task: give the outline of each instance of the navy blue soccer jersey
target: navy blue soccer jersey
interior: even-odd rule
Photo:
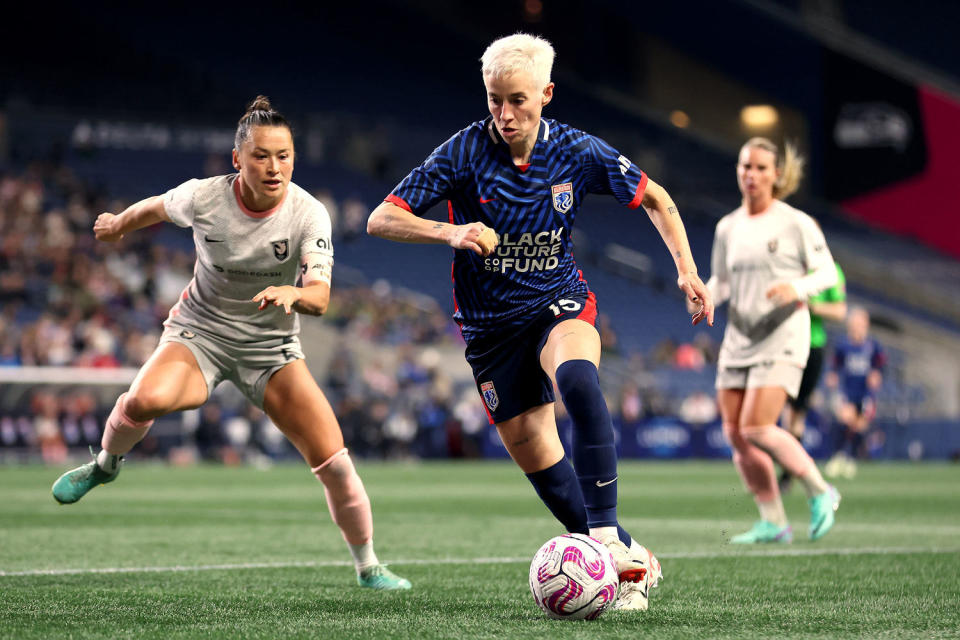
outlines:
[[[481,222],[497,231],[500,242],[495,252],[485,258],[465,249],[455,251],[452,273],[454,282],[455,318],[466,340],[523,325],[546,306],[567,295],[587,293],[587,285],[573,258],[571,232],[577,213],[587,193],[609,194],[631,209],[639,207],[647,181],[645,173],[601,139],[544,117],[528,165],[517,167],[490,117],[464,128],[434,150],[426,160],[399,183],[386,200],[420,216],[439,201],[448,200],[448,219],[451,224]]]
[[[871,370],[882,371],[886,358],[884,351],[878,342],[869,336],[863,343],[857,344],[845,337],[836,345],[834,353],[833,369],[839,376],[839,387],[849,402],[859,402],[871,392],[867,387],[867,378]]]

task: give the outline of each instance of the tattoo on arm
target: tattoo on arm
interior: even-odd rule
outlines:
[[[675,215],[678,214],[678,211],[676,206],[671,206],[669,207],[668,208],[668,212]]]
[[[681,256],[681,251],[677,251],[675,255],[678,258],[682,257]]]
[[[513,442],[512,445],[514,446],[518,446],[526,444],[530,441],[530,437],[527,437]]]
[[[440,223],[438,222],[432,227],[435,229],[440,229],[444,227],[445,225],[444,223]]]

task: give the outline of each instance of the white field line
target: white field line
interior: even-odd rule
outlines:
[[[18,571],[0,571],[0,577],[56,576],[102,574],[193,572],[210,571],[286,568],[313,568],[351,566],[350,561],[291,561],[287,562],[274,562],[198,565],[190,566],[177,565],[173,566],[135,567],[42,569]],[[660,559],[676,560],[695,559],[712,559],[744,557],[838,556],[912,554],[951,554],[960,553],[960,548],[896,547],[878,547],[874,548],[841,548],[750,550],[724,553],[713,551],[698,551],[657,554]],[[389,564],[394,565],[509,564],[530,562],[530,558],[506,557],[482,557],[478,558],[441,558],[396,560]]]

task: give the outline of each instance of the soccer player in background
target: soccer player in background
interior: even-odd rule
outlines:
[[[661,570],[655,557],[617,524],[617,460],[611,419],[599,383],[600,338],[597,329],[597,303],[572,256],[571,227],[587,193],[609,194],[631,209],[643,206],[661,234],[677,266],[679,287],[696,306],[692,322],[714,321],[710,295],[699,278],[680,216],[668,193],[605,141],[540,115],[554,95],[554,84],[549,80],[555,51],[545,39],[520,33],[493,42],[482,55],[482,73],[490,116],[456,133],[407,176],[368,217],[369,234],[402,242],[449,244],[453,248],[454,314],[467,344],[465,356],[473,371],[477,388],[507,450],[555,517],[571,532],[588,533],[608,546],[615,557],[622,584],[616,606],[623,609],[647,609],[649,588],[658,582]],[[565,459],[554,415],[554,383],[573,422],[573,466]],[[448,200],[449,223],[436,222],[419,217],[440,200]]]
[[[788,398],[785,416],[785,427],[799,442],[803,442],[810,397],[817,385],[822,372],[827,340],[827,334],[823,321],[828,320],[840,323],[844,321],[847,311],[845,281],[845,277],[839,263],[835,263],[837,274],[837,283],[824,291],[811,296],[807,302],[810,314],[810,351],[796,398]],[[781,493],[789,490],[792,478],[788,470],[782,469],[778,483]]]
[[[882,385],[883,368],[886,362],[886,355],[879,342],[869,335],[870,319],[868,311],[861,307],[853,307],[847,319],[847,332],[845,337],[839,341],[834,350],[831,370],[827,378],[828,387],[839,390],[841,399],[837,411],[835,453],[824,469],[830,477],[842,475],[852,479],[856,473],[855,459],[863,454],[863,444],[876,413],[876,393]]]
[[[805,301],[815,294],[837,284],[837,271],[821,230],[812,218],[782,201],[797,189],[802,173],[802,160],[788,144],[784,154],[767,138],[752,138],[742,146],[737,165],[737,180],[743,198],[740,206],[717,223],[711,259],[711,276],[707,284],[718,303],[729,301],[728,321],[720,351],[716,384],[724,432],[733,449],[733,461],[746,487],[753,494],[761,518],[750,530],[731,539],[733,543],[791,542],[793,533],[784,511],[774,468],[774,460],[802,483],[808,496],[811,514],[809,537],[816,541],[832,527],[840,497],[836,490],[826,483],[812,458],[794,437],[776,425],[788,396],[797,396],[810,345],[810,318]]]
[[[330,219],[323,205],[291,181],[295,157],[291,126],[264,96],[257,96],[238,123],[232,157],[235,174],[188,181],[166,193],[133,204],[120,214],[102,213],[93,224],[96,239],[114,243],[128,233],[162,221],[192,227],[197,256],[194,277],[170,311],[158,347],[139,372],[129,390],[120,396],[107,421],[97,459],[62,475],[53,486],[53,497],[62,504],[75,503],[94,487],[117,479],[125,454],[144,438],[156,417],[202,405],[217,384],[227,378],[236,385],[249,401],[261,408],[297,448],[325,489],[328,507],[354,558],[359,585],[376,589],[409,589],[411,584],[382,565],[374,552],[370,501],[346,448],[333,410],[307,368],[299,341],[299,314],[323,315],[329,302],[333,257]]]

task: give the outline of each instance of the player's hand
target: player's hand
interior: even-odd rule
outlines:
[[[270,286],[265,289],[252,298],[252,302],[259,302],[258,310],[263,310],[272,304],[274,306],[282,306],[288,316],[292,311],[293,305],[301,299],[301,293],[298,287],[290,286]]]
[[[116,242],[123,238],[123,234],[116,231],[118,225],[117,220],[118,216],[108,212],[99,214],[95,222],[93,228],[94,233],[97,240],[105,242]]]
[[[455,225],[448,241],[449,245],[455,249],[465,249],[470,250],[482,256],[489,256],[499,243],[499,239],[495,231],[481,222],[474,222],[462,225]]]
[[[795,288],[788,282],[773,284],[766,292],[766,297],[770,300],[778,307],[799,301],[800,299]]]
[[[714,303],[709,291],[700,278],[695,272],[678,275],[677,286],[685,293],[687,309],[692,315],[692,324],[697,325],[706,318],[709,326],[714,326]]]
[[[882,375],[880,371],[873,369],[868,374],[866,380],[866,384],[868,389],[875,391],[879,389],[882,385]]]

